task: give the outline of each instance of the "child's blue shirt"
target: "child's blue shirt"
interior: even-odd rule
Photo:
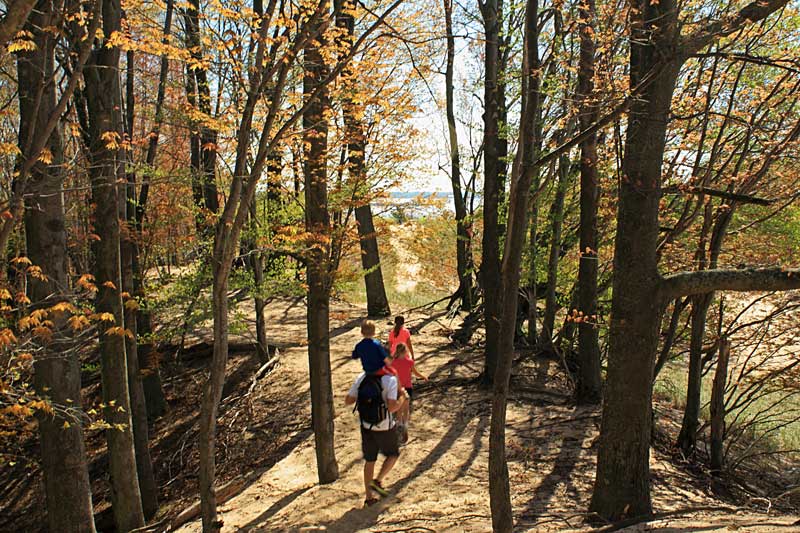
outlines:
[[[354,359],[360,359],[362,364],[363,370],[367,373],[372,373],[377,371],[385,366],[385,359],[389,356],[379,341],[371,338],[365,338],[356,344],[351,357]]]

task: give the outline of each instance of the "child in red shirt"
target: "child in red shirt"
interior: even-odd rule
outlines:
[[[395,319],[395,324],[388,337],[390,350],[389,349],[390,355],[394,356],[396,348],[399,344],[405,344],[410,354],[411,359],[414,360],[414,351],[411,342],[411,335],[409,330],[404,327],[404,316],[397,316]]]
[[[428,378],[417,370],[413,359],[409,357],[409,351],[404,343],[399,343],[395,346],[394,355],[391,367],[395,372],[402,388],[406,390],[409,399],[397,413],[397,423],[399,430],[401,443],[406,443],[408,440],[408,425],[410,421],[410,405],[413,399],[413,387],[412,374],[428,382]]]

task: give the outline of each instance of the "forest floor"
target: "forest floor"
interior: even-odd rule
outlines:
[[[488,440],[491,397],[474,384],[482,365],[479,348],[454,346],[448,338],[458,324],[441,312],[415,313],[407,316],[420,369],[431,377],[431,383],[415,386],[416,399],[409,443],[403,448],[399,462],[385,482],[392,494],[377,506],[363,508],[362,465],[357,417],[343,403],[344,395],[361,366],[348,356],[359,338],[360,309],[340,302],[332,306],[331,352],[336,415],[335,444],[341,479],[329,485],[317,485],[313,441],[309,421],[305,309],[302,299],[273,302],[267,309],[270,341],[281,348],[280,367],[258,383],[250,394],[244,395],[250,379],[235,379],[249,365],[241,355],[231,358],[232,383],[241,382],[242,386],[223,400],[218,460],[222,481],[243,480],[236,495],[218,508],[226,532],[328,531],[333,532],[483,532],[491,529],[488,499]],[[556,361],[525,357],[515,368],[508,414],[507,447],[515,520],[519,531],[589,531],[583,521],[592,489],[600,410],[575,407],[570,398],[568,384]],[[758,514],[756,501],[748,508],[715,498],[708,483],[675,464],[674,457],[655,449],[652,460],[654,506],[659,513],[703,507],[707,509],[629,528],[625,531],[798,531],[797,516]],[[172,502],[169,517],[193,502],[191,498]],[[178,529],[183,532],[201,531],[197,520]],[[382,322],[380,335],[386,336],[391,324]],[[188,471],[178,469],[178,476],[192,477]]]
[[[364,509],[360,441],[357,416],[342,401],[361,365],[348,357],[358,339],[363,308],[337,301],[331,307],[331,352],[336,415],[335,444],[341,479],[329,485],[317,485],[309,400],[304,299],[273,300],[266,309],[269,341],[280,348],[279,366],[261,380],[252,380],[259,363],[250,351],[232,351],[219,416],[217,456],[218,486],[234,487],[234,496],[219,506],[224,532],[483,532],[491,530],[488,496],[488,443],[491,396],[476,385],[482,365],[479,330],[470,346],[455,346],[450,337],[461,322],[438,310],[407,313],[419,368],[431,377],[431,383],[417,385],[410,440],[386,483],[392,494],[378,505]],[[514,369],[508,413],[507,452],[517,531],[589,531],[584,520],[592,489],[600,417],[599,409],[576,407],[570,397],[571,386],[557,361],[521,355]],[[797,515],[778,513],[767,498],[742,497],[742,491],[722,500],[707,474],[676,457],[670,446],[681,418],[678,411],[665,404],[655,405],[659,431],[652,457],[654,507],[659,513],[705,507],[693,514],[682,514],[626,529],[630,531],[692,532],[697,531],[800,531]],[[161,511],[155,520],[167,525],[197,502],[197,415],[210,354],[202,337],[187,338],[188,349],[180,355],[164,350],[161,371],[170,411],[151,428],[151,454],[160,491]],[[31,457],[31,462],[0,471],[0,531],[33,532],[46,530],[41,477],[36,462],[38,447],[33,431],[18,453]],[[105,436],[97,430],[86,435],[98,531],[111,530]],[[775,464],[772,472],[750,471],[744,479],[752,494],[771,497],[787,490],[789,482],[780,475],[798,465]],[[84,364],[84,408],[99,402],[99,379],[95,366]],[[239,347],[253,342],[251,331],[231,338]],[[234,313],[251,318],[252,304],[240,303]],[[200,532],[200,522],[195,520],[178,529],[183,532]],[[379,322],[379,335],[385,339],[391,324]],[[772,514],[759,513],[772,506]]]

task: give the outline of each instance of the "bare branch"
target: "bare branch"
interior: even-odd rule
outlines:
[[[761,21],[770,15],[786,6],[789,0],[754,0],[736,13],[719,20],[703,24],[701,29],[681,39],[679,49],[684,57],[689,57],[710,44],[717,38],[727,36],[740,30],[749,23]]]
[[[796,289],[800,288],[800,269],[787,269],[776,267],[775,268],[731,269],[717,269],[693,272],[681,272],[664,277],[660,287],[662,298],[675,298],[685,295],[700,294],[718,290],[745,292],[752,291],[776,291]]]
[[[686,187],[676,186],[665,188],[662,190],[663,194],[679,194],[686,193],[698,195],[704,195],[713,196],[742,203],[747,203],[767,206],[772,204],[774,200],[761,198],[749,195],[717,190],[707,187],[700,187],[688,186]]]

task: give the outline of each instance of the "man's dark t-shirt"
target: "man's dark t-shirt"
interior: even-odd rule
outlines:
[[[351,357],[354,359],[360,359],[362,364],[363,370],[367,373],[372,373],[377,371],[385,366],[385,359],[389,356],[379,341],[371,338],[365,338],[356,344]]]

